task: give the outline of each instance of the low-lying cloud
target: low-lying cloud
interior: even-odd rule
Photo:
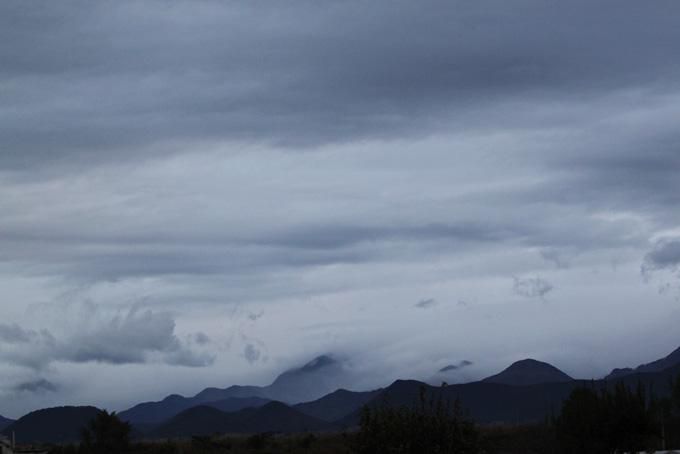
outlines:
[[[450,372],[459,370],[466,367],[470,366],[474,364],[472,361],[467,360],[463,360],[455,364],[451,364],[444,367],[439,370],[440,373]]]
[[[191,367],[203,367],[214,363],[214,355],[204,352],[194,351],[175,334],[175,321],[170,313],[133,308],[107,318],[92,306],[85,312],[88,316],[77,328],[75,332],[63,334],[59,337],[46,330],[37,331],[24,329],[15,324],[10,326],[0,325],[0,335],[6,341],[10,339],[21,343],[15,347],[9,346],[0,347],[0,356],[11,363],[36,369],[41,369],[56,361],[79,363],[95,362],[116,365],[155,362]]]

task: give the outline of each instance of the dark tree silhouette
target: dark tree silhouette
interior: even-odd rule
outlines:
[[[121,421],[117,416],[115,412],[110,413],[102,409],[82,432],[82,438],[81,451],[87,454],[123,454],[129,450],[130,437],[131,427],[129,423]]]
[[[388,405],[374,408],[365,407],[362,414],[356,449],[361,454],[373,454],[377,453],[394,454],[416,454],[427,453],[450,454],[475,454],[481,452],[479,434],[473,422],[465,417],[458,402],[453,403],[443,400],[440,393],[436,398],[427,398],[424,387],[420,394],[420,402],[412,407],[401,407],[395,408]]]
[[[576,388],[564,403],[560,415],[555,422],[558,443],[562,452],[566,454],[587,452],[593,454],[617,452],[639,452],[656,445],[659,440],[657,402],[653,399],[649,398],[641,384],[634,391],[619,381],[613,390],[605,389],[598,391],[593,388]]]
[[[680,376],[669,383],[671,392],[669,397],[656,402],[656,409],[659,416],[660,436],[662,442],[660,447],[663,449],[670,448],[676,448],[680,446]]]
[[[562,411],[556,422],[558,442],[564,453],[586,453],[597,454],[609,452],[604,428],[605,424],[603,410],[599,396],[594,390],[587,388],[580,388],[573,391],[567,400],[563,403]]]

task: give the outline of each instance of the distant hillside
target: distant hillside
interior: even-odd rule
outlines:
[[[298,404],[293,407],[305,414],[309,415],[324,421],[331,422],[336,421],[354,412],[376,397],[383,390],[379,390],[364,392],[354,392],[341,389],[314,401]]]
[[[193,436],[233,433],[247,433],[278,432],[283,433],[314,432],[330,430],[335,427],[328,423],[304,414],[280,402],[271,402],[259,408],[250,408],[230,413],[226,413],[211,407],[205,406],[194,407],[179,414],[149,434],[149,438],[183,438]]]
[[[81,431],[96,415],[99,410],[94,407],[60,407],[38,410],[30,413],[17,420],[2,431],[3,435],[10,436],[14,433],[18,443],[39,443],[46,442],[59,443],[76,441],[80,439]]]
[[[431,386],[415,380],[398,380],[387,388],[367,405],[374,407],[386,405],[393,406],[413,406],[419,403],[420,390],[424,387],[429,397],[441,396],[444,400],[452,402],[458,399],[463,406],[478,423],[523,423],[543,420],[553,409],[557,410],[563,401],[577,384],[577,381],[526,386],[518,386],[494,383],[478,382],[441,387]],[[360,411],[359,410],[337,422],[343,426],[350,427],[359,423]]]
[[[664,358],[646,364],[640,365],[635,368],[628,368],[614,369],[610,374],[605,377],[606,380],[610,380],[632,374],[637,373],[660,372],[676,365],[680,364],[680,347],[675,350]]]
[[[254,386],[232,386],[224,389],[216,388],[207,388],[193,397],[185,397],[177,395],[171,395],[159,402],[148,402],[137,405],[120,413],[119,416],[123,419],[137,425],[158,424],[171,418],[183,411],[199,405],[210,405],[214,402],[226,402],[233,399],[252,399],[248,404],[239,405],[236,400],[231,408],[221,404],[218,408],[232,411],[251,406],[260,406],[269,401],[276,400],[292,404],[317,399],[337,389],[345,377],[342,363],[327,355],[318,357],[301,367],[289,370],[278,376],[271,385],[262,387]]]
[[[150,438],[175,438],[210,435],[222,433],[226,433],[228,429],[238,422],[238,417],[233,414],[223,412],[212,407],[204,406],[197,406],[184,411],[174,417],[154,430],[149,435]],[[254,409],[243,410],[242,416],[249,412],[254,411]]]
[[[290,403],[298,403],[313,400],[337,389],[341,386],[344,376],[344,371],[342,363],[327,355],[323,355],[314,359],[303,366],[289,370],[279,375],[271,385],[262,387],[252,386],[232,386],[224,389],[214,388],[207,388],[195,396],[194,401],[202,403],[226,399],[233,397],[258,397]]]
[[[287,433],[327,431],[336,428],[331,424],[326,422],[305,414],[280,402],[272,402],[256,410],[246,421],[246,428],[245,432],[251,433],[256,432],[280,432]]]
[[[341,387],[343,379],[344,371],[342,363],[329,356],[324,355],[316,358],[300,368],[289,370],[278,376],[272,384],[266,388],[265,395],[271,399],[293,403],[303,402],[318,398]]]
[[[204,403],[223,400],[231,398],[239,398],[258,397],[263,398],[267,394],[264,387],[256,386],[245,386],[235,385],[224,389],[212,387],[204,389],[193,397],[192,401],[196,403]]]
[[[206,405],[227,413],[237,411],[248,408],[258,408],[263,406],[272,401],[257,397],[246,397],[242,398],[231,398],[219,401],[205,403]]]
[[[189,398],[177,395],[172,395],[165,398],[163,401],[142,403],[135,406],[128,410],[122,412],[118,415],[122,420],[130,422],[137,426],[154,425],[164,422],[187,409],[201,405],[209,406],[227,412],[237,411],[245,408],[262,406],[271,400],[255,397],[235,397],[209,402],[197,397]],[[216,398],[220,398],[217,394]]]
[[[523,386],[550,383],[556,383],[569,382],[574,379],[550,364],[531,359],[526,359],[514,363],[500,373],[481,380],[485,383],[493,383],[517,386]]]
[[[14,422],[14,420],[6,418],[0,415],[0,432]]]
[[[553,383],[547,383],[525,386],[494,383],[485,381],[456,385],[449,385],[443,388],[430,386],[421,382],[410,380],[397,380],[367,404],[374,407],[383,405],[398,406],[412,406],[418,402],[420,391],[424,386],[429,396],[442,396],[444,400],[453,401],[458,399],[463,407],[470,412],[470,416],[480,423],[526,423],[540,421],[561,409],[562,403],[574,388],[581,386],[600,388],[613,385],[617,382],[621,381],[631,388],[641,382],[646,389],[652,389],[659,396],[669,395],[671,378],[680,376],[680,364],[661,372],[653,373],[638,373],[608,381],[601,380],[597,381],[575,380]],[[336,422],[339,426],[348,427],[354,426],[359,423],[360,411],[358,410]]]

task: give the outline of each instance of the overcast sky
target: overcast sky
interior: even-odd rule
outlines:
[[[207,386],[269,383],[278,372],[326,353],[342,359],[357,379],[347,387],[358,389],[382,386],[397,378],[432,379],[442,367],[449,382],[479,379],[525,357],[548,361],[575,377],[600,377],[612,369],[661,358],[680,345],[680,1],[358,1],[232,2],[200,1],[32,2],[12,0],[0,4],[0,414],[16,417],[32,409],[61,404],[94,404],[115,410],[172,393],[194,394]]]

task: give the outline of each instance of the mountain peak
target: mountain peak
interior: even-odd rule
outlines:
[[[333,365],[338,362],[329,355],[320,355],[309,362],[299,369],[298,370],[302,372],[312,372],[320,369],[325,367]]]
[[[320,355],[301,367],[291,369],[278,376],[269,388],[270,393],[269,397],[275,400],[281,400],[288,403],[303,402],[318,398],[329,392],[338,388],[346,381],[346,371],[342,363],[329,355]]]
[[[524,359],[514,363],[500,373],[487,378],[481,381],[489,383],[496,383],[519,386],[547,383],[555,383],[572,381],[572,378],[560,370],[550,364],[533,359]]]

